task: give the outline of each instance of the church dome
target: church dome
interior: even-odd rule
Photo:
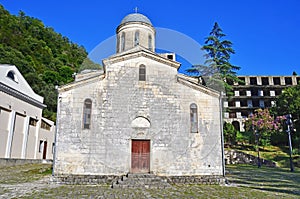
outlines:
[[[141,46],[149,50],[154,52],[155,48],[155,30],[149,18],[142,14],[138,13],[133,13],[124,17],[119,25],[116,30],[117,35],[117,39],[116,52],[119,53],[133,48],[136,46]]]
[[[131,14],[130,14],[124,17],[123,20],[122,20],[120,25],[124,24],[128,22],[139,22],[146,23],[150,25],[152,25],[152,24],[148,17],[146,17],[146,16],[139,13],[133,13]]]

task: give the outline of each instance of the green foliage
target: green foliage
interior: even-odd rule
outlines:
[[[236,71],[240,69],[240,67],[231,64],[229,60],[230,60],[231,55],[235,53],[232,47],[232,42],[228,40],[224,40],[223,37],[226,36],[222,31],[222,30],[218,24],[219,23],[215,23],[213,28],[209,35],[205,41],[205,45],[201,48],[206,51],[205,59],[206,58],[204,65],[196,65],[191,68],[187,70],[187,72],[199,74],[205,78],[206,75],[208,78],[206,82],[210,82],[212,88],[216,89],[220,91],[226,91],[227,95],[232,94],[232,88],[229,82],[240,82],[236,75]]]
[[[298,82],[298,85],[289,87],[283,90],[283,92],[278,97],[275,102],[275,105],[271,110],[274,115],[284,115],[291,114],[293,119],[295,132],[292,132],[292,138],[294,147],[298,148],[300,151],[300,98],[300,85]],[[277,140],[282,144],[284,145],[283,140]],[[286,145],[287,140],[286,138],[284,140]],[[286,133],[284,133],[284,137],[287,137]]]
[[[223,127],[224,139],[225,143],[228,144],[232,145],[236,144],[236,139],[237,131],[234,126],[230,123],[225,122]]]
[[[43,113],[44,117],[51,119],[55,118],[57,94],[55,89],[55,85],[61,85],[73,81],[72,74],[77,71],[87,55],[87,51],[83,47],[71,42],[69,39],[55,32],[52,27],[47,27],[39,20],[25,15],[21,10],[17,16],[12,15],[0,5],[0,63],[16,65],[27,81],[36,93],[44,97],[44,102],[47,106]]]

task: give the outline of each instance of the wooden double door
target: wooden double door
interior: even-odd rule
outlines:
[[[149,173],[150,171],[150,140],[132,140],[132,144],[131,163],[131,172],[134,173]]]

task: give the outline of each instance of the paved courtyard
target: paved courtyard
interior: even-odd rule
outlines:
[[[292,189],[287,189],[277,190],[267,186],[272,186],[275,180],[271,179],[268,183],[267,178],[265,182],[259,179],[262,182],[254,182],[258,179],[249,180],[248,178],[248,182],[242,182],[247,180],[246,178],[252,176],[247,170],[238,171],[236,168],[228,168],[228,180],[232,182],[231,184],[222,186],[218,185],[172,185],[170,188],[162,189],[130,188],[126,189],[111,189],[109,185],[62,185],[50,183],[51,173],[50,165],[32,164],[30,165],[24,165],[9,167],[0,167],[0,198],[125,198],[132,198],[136,199],[145,198],[300,198],[300,186],[297,180],[292,184],[288,182]],[[292,175],[290,180],[298,179],[300,175],[298,171]],[[281,178],[289,178],[289,172],[286,177],[284,174]],[[289,179],[280,179],[283,181],[287,181]],[[265,174],[266,170],[260,170]],[[250,167],[251,170],[256,167]],[[284,183],[280,186],[286,186]],[[262,174],[259,172],[258,176]]]

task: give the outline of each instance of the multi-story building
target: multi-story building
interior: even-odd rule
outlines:
[[[248,115],[254,112],[254,110],[261,108],[269,108],[273,106],[275,101],[275,98],[282,93],[282,90],[287,87],[299,84],[300,76],[295,75],[291,76],[238,76],[239,79],[243,81],[243,83],[237,84],[233,84],[233,89],[234,95],[228,100],[224,100],[224,109],[225,111],[224,116],[224,120],[233,124],[237,130],[243,131],[244,129],[243,121],[248,117]]]
[[[16,66],[0,64],[0,158],[15,159],[53,159],[53,154],[52,150],[54,142],[55,128],[54,122],[53,122],[42,117],[42,110],[47,106],[43,104],[43,97],[36,94],[31,88],[17,68]]]

